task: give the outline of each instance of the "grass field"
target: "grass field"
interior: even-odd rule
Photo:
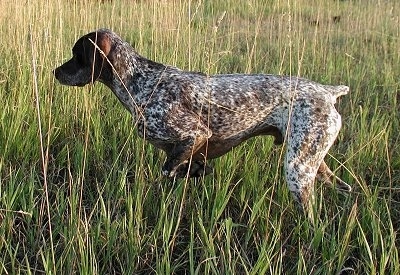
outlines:
[[[142,1],[33,1],[1,0],[0,5],[0,28],[2,36],[0,44],[0,145],[0,274],[346,274],[400,274],[399,251],[400,235],[400,2],[395,0],[336,1],[312,0]],[[319,217],[313,226],[298,210],[287,188],[282,173],[282,147],[274,147],[271,138],[262,137],[251,140],[211,163],[215,168],[214,175],[194,181],[180,180],[172,183],[160,174],[165,155],[137,137],[132,118],[108,89],[100,84],[78,88],[60,86],[50,71],[71,57],[71,48],[78,37],[101,27],[111,28],[127,40],[143,55],[160,62],[207,73],[264,73],[298,75],[324,83],[350,85],[351,93],[341,98],[336,107],[344,118],[342,131],[326,159],[340,177],[352,185],[354,192],[348,195],[339,194],[333,189],[317,184],[315,210]]]

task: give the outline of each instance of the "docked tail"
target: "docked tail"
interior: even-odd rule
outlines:
[[[333,104],[335,104],[337,98],[343,95],[346,95],[349,91],[349,87],[344,85],[333,86],[329,85],[324,85],[325,90],[331,94],[331,100],[333,100]]]
[[[344,95],[348,94],[349,90],[349,87],[344,85],[339,85],[337,86],[326,86],[327,89],[334,97],[336,99],[341,96]]]

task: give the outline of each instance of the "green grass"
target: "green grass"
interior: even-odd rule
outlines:
[[[103,1],[27,1],[5,0],[0,3],[0,28],[2,36],[0,50],[0,274],[137,274],[146,273],[169,274],[379,274],[399,274],[400,218],[400,53],[400,3],[396,1],[325,1],[321,0],[273,1]],[[191,70],[213,73],[265,73],[299,75],[324,83],[349,85],[352,93],[341,98],[337,105],[343,119],[342,131],[326,159],[338,175],[353,186],[354,193],[343,195],[317,183],[315,210],[318,218],[312,227],[307,219],[299,214],[286,186],[282,173],[281,148],[273,146],[271,138],[260,137],[249,141],[212,163],[216,174],[199,180],[170,182],[160,175],[165,155],[137,137],[132,119],[109,90],[100,84],[79,88],[61,86],[53,78],[51,70],[69,58],[72,45],[79,36],[101,27],[113,29],[149,58]],[[339,22],[334,22],[333,16],[340,16]]]

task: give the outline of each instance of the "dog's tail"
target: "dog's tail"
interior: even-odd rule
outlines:
[[[349,90],[349,87],[344,85],[333,86],[329,85],[325,85],[325,90],[331,95],[326,94],[326,100],[330,101],[334,104],[335,104],[338,97],[348,94]]]
[[[327,90],[331,93],[334,98],[336,99],[341,96],[344,95],[348,94],[349,90],[349,87],[344,85],[340,85],[336,86],[327,86]]]

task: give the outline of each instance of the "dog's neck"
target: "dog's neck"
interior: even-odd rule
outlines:
[[[150,97],[155,90],[155,88],[167,66],[147,59],[136,53],[132,47],[125,45],[121,45],[121,48],[116,51],[120,54],[109,59],[112,69],[112,74],[110,71],[110,78],[99,79],[100,81],[110,88],[124,106],[129,111],[134,115],[145,105],[147,104]]]

